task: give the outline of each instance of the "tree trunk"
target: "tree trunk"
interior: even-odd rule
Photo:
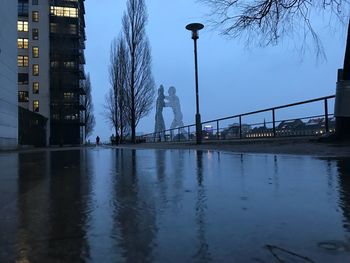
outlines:
[[[134,84],[135,78],[135,54],[136,53],[132,52],[131,57],[131,66],[132,70],[131,75],[131,123],[132,143],[136,143],[136,130],[135,105],[135,82]],[[133,52],[135,50],[134,46],[133,48]]]

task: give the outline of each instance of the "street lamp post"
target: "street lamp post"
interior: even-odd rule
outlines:
[[[197,41],[199,38],[198,31],[204,28],[204,25],[199,23],[191,23],[186,26],[186,29],[192,32],[192,38],[194,41],[194,46],[195,66],[195,75],[196,95],[196,113],[195,117],[196,123],[196,143],[201,145],[202,135],[201,118],[199,110],[199,101],[198,80],[198,72],[197,51]]]

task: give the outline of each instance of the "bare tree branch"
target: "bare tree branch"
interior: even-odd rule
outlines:
[[[301,48],[304,49],[309,39],[311,39],[315,52],[317,56],[324,56],[324,48],[311,20],[320,12],[328,12],[330,17],[335,16],[338,23],[347,23],[349,18],[349,10],[350,4],[349,0],[320,0],[316,1],[304,0],[197,0],[211,7],[211,13],[208,15],[212,18],[211,23],[214,27],[219,28],[222,34],[228,36],[236,38],[245,38],[248,43],[256,43],[263,46],[274,45],[278,43],[283,37],[297,35],[302,32],[302,38]]]
[[[94,108],[92,100],[91,92],[92,88],[90,78],[90,74],[87,74],[86,79],[82,82],[82,87],[85,93],[84,103],[85,111],[84,122],[85,120],[85,139],[91,135],[94,129],[95,125]]]

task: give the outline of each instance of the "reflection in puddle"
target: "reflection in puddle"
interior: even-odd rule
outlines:
[[[287,262],[350,262],[350,159],[316,159],[311,157],[243,154],[229,154],[209,151],[102,149],[104,148],[0,155],[1,174],[0,225],[0,262],[47,262],[51,261],[76,262],[82,261],[95,262],[272,262],[280,260]]]

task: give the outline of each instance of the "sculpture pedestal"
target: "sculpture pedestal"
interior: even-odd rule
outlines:
[[[349,81],[342,80],[337,82],[336,96],[335,101],[335,106],[334,115],[336,118],[336,134],[337,138],[342,139],[349,139],[350,137],[350,81]]]

